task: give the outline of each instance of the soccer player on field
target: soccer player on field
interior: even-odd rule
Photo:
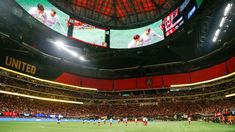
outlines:
[[[60,123],[61,118],[59,116],[57,119],[57,124],[61,124]]]
[[[106,119],[104,117],[104,126],[106,123]]]
[[[101,120],[99,117],[98,122],[98,126],[100,126]]]
[[[120,118],[118,118],[118,126],[120,123]]]
[[[136,117],[135,120],[136,125],[137,125],[138,119]]]
[[[126,118],[125,116],[125,120],[124,120],[127,127],[128,120],[127,116]]]
[[[96,120],[94,118],[93,120],[93,124],[96,124]]]
[[[145,124],[147,127],[148,123],[148,118],[145,118]]]
[[[225,123],[225,117],[223,115],[221,118],[221,122],[224,123]]]
[[[145,122],[145,118],[144,116],[142,120],[143,122],[144,127],[146,123]]]
[[[190,126],[191,124],[191,119],[192,121],[191,117],[188,117],[188,122]]]
[[[114,119],[110,118],[110,127],[112,127],[112,124],[113,120]]]
[[[83,119],[82,121],[84,125],[85,121],[85,120]]]
[[[230,126],[233,124],[233,120],[231,115],[227,117],[228,122]]]
[[[232,119],[230,117],[229,122],[230,126],[233,124]]]

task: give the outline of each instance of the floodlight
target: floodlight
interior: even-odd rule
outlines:
[[[64,48],[62,49],[66,48],[65,44],[61,41],[57,41],[53,43],[60,48]]]
[[[78,58],[82,61],[85,61],[85,58],[82,56],[81,56]]]

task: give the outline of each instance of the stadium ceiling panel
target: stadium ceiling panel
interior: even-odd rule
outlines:
[[[83,22],[99,27],[103,28],[122,29],[135,28],[144,26],[152,23],[160,19],[178,5],[184,1],[182,0],[48,0],[54,5],[62,10],[66,13],[74,17]]]

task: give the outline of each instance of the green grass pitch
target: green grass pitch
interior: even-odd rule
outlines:
[[[105,125],[101,124],[101,126],[92,123],[90,124],[75,123],[63,122],[59,125],[56,124],[56,122],[4,122],[0,122],[0,132],[235,132],[235,126],[231,126],[223,124],[213,123],[198,122],[194,122],[190,125],[189,126],[187,122],[150,122],[148,126],[143,126],[142,123],[138,123],[138,125],[133,124],[135,123],[129,123],[127,127],[121,123],[120,124],[114,123],[112,127],[109,126],[109,123]]]

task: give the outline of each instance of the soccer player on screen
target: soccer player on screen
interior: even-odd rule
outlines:
[[[56,11],[53,9],[49,10],[51,11],[47,10],[45,11],[46,17],[46,19],[44,23],[46,24],[44,25],[48,25],[46,26],[53,28],[57,23],[59,25],[63,32],[63,33],[67,34],[66,33],[61,23]]]
[[[140,36],[141,35],[136,34],[138,35],[135,35],[131,41],[130,43],[129,41],[128,48],[134,48],[143,46],[143,41]]]
[[[163,40],[164,38],[164,37],[156,33],[153,29],[149,28],[148,27],[145,31],[140,37],[143,41],[143,44],[144,46],[152,44],[154,42],[152,41],[155,37],[158,38],[159,40]]]
[[[43,23],[46,21],[46,15],[44,11],[44,6],[42,4],[38,3],[37,6],[38,7],[33,7],[29,9],[28,13],[32,16],[38,20]]]

